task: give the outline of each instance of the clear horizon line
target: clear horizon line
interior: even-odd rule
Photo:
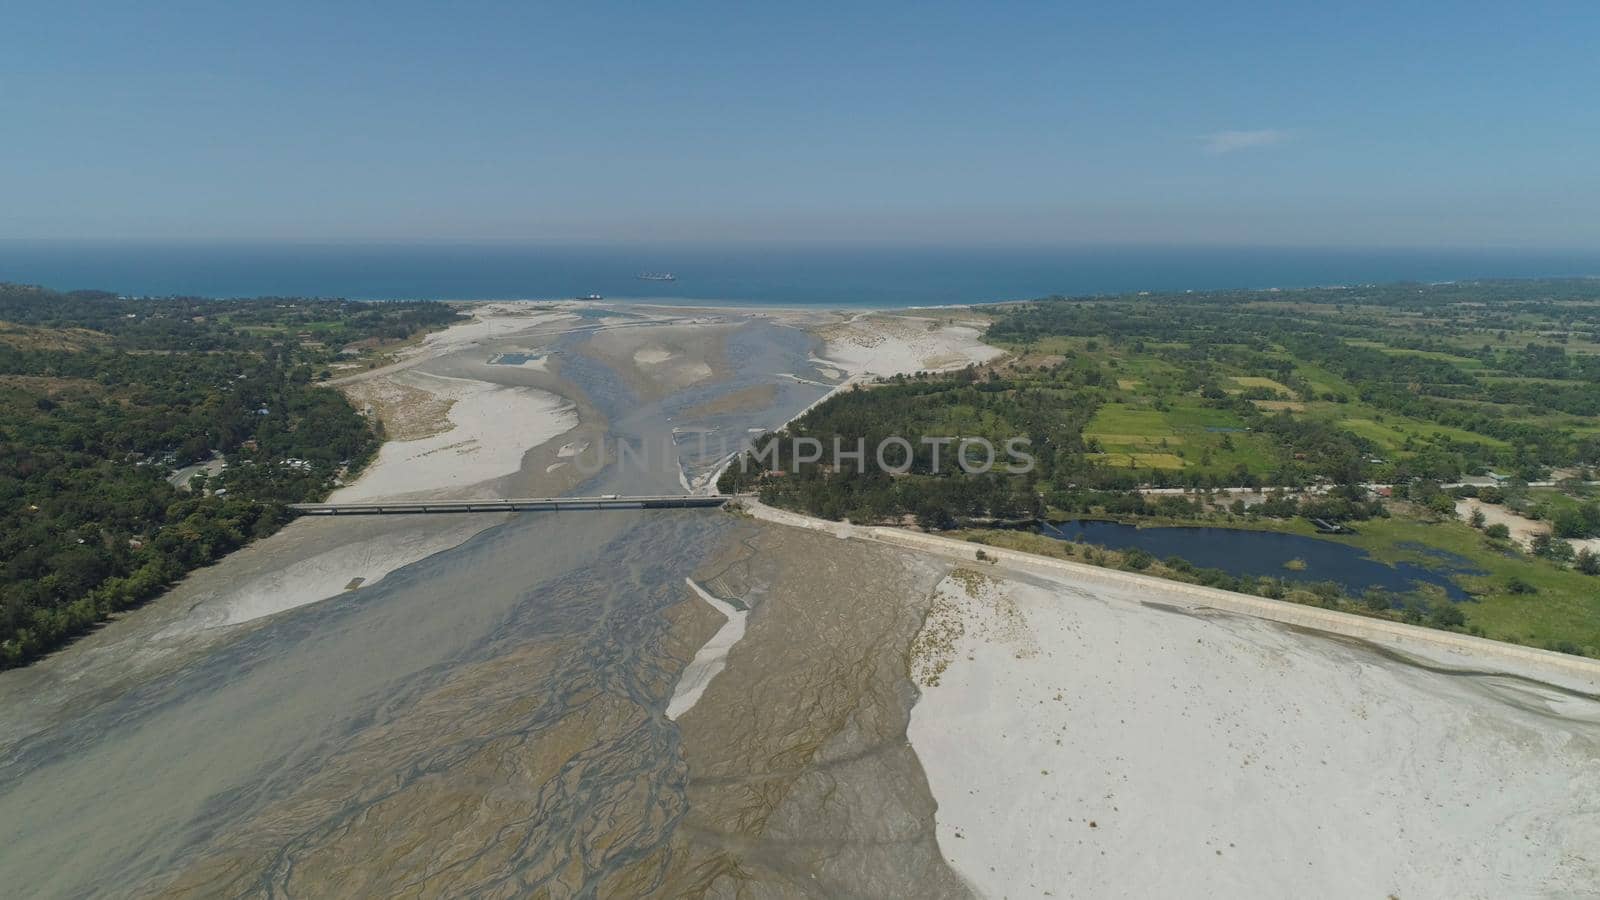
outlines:
[[[35,245],[213,247],[498,247],[594,249],[663,248],[725,248],[729,247],[814,249],[957,250],[1210,250],[1358,252],[1463,252],[1600,255],[1600,246],[1511,244],[1246,242],[1242,241],[1100,241],[1090,240],[1038,241],[985,241],[795,238],[703,238],[685,239],[465,237],[207,237],[87,236],[60,237],[0,236],[0,245]]]

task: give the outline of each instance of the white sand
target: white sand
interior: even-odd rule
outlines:
[[[333,493],[330,502],[351,502],[424,493],[458,497],[472,494],[474,486],[518,471],[525,451],[561,434],[578,423],[573,407],[559,396],[531,388],[503,386],[412,371],[391,377],[455,401],[449,410],[450,429],[440,434],[416,440],[387,442],[356,482]],[[501,520],[498,516],[472,516],[446,521],[437,516],[384,524],[383,535],[350,541],[344,532],[329,530],[335,523],[325,520],[295,522],[266,544],[289,540],[315,550],[296,553],[292,564],[237,580],[213,602],[201,606],[178,628],[188,630],[237,624],[334,596],[353,584],[367,588],[399,568],[458,545]]]
[[[578,423],[574,406],[559,396],[532,388],[500,385],[421,372],[414,365],[469,346],[486,338],[577,319],[568,312],[532,310],[520,304],[487,304],[475,308],[476,319],[427,336],[420,347],[410,348],[406,362],[356,377],[370,384],[394,383],[416,388],[450,402],[447,431],[417,440],[387,442],[355,482],[332,493],[331,503],[417,495],[468,497],[480,492],[486,482],[518,471],[526,451],[568,431]],[[462,517],[426,517],[366,524],[356,531],[329,520],[299,520],[245,553],[231,555],[220,564],[241,569],[226,585],[162,635],[237,624],[335,596],[356,584],[357,589],[373,585],[397,569],[456,546],[503,520],[502,516],[482,515]]]
[[[614,327],[595,329],[587,344],[590,351],[609,361],[618,372],[628,379],[635,389],[653,399],[663,395],[713,378],[716,374],[709,361],[718,351],[730,325],[721,317],[711,320],[694,317],[628,323]]]
[[[679,679],[666,711],[667,718],[675,719],[694,706],[712,680],[724,669],[728,652],[744,636],[748,611],[739,609],[709,593],[692,580],[686,578],[685,582],[697,596],[724,616],[728,620],[698,651]]]
[[[240,559],[283,559],[269,568],[243,572],[222,590],[157,637],[169,637],[195,630],[235,625],[335,596],[352,587],[368,588],[397,569],[456,546],[503,519],[498,515],[459,517],[424,517],[373,523],[379,534],[354,536],[339,523],[323,519],[296,521]],[[450,428],[443,433],[414,441],[388,441],[355,483],[338,490],[329,498],[336,503],[420,494],[469,497],[478,485],[518,470],[525,451],[565,432],[577,423],[573,407],[560,397],[531,388],[508,387],[411,371],[387,376],[455,401],[449,412]]]
[[[392,376],[438,358],[475,347],[490,339],[496,340],[535,333],[547,336],[583,327],[579,316],[570,311],[571,303],[539,307],[517,302],[475,303],[469,308],[473,318],[425,335],[417,344],[401,348],[396,354],[394,363],[375,369],[366,369],[329,380],[326,384],[333,386]],[[534,368],[543,368],[545,364],[541,359]]]
[[[642,366],[657,365],[667,362],[676,358],[675,354],[662,348],[656,347],[648,347],[637,350],[633,355],[634,363]]]
[[[1453,898],[1593,895],[1600,875],[1600,704],[1505,678],[1451,677],[1389,661],[1373,652],[1241,617],[1165,611],[1139,605],[1160,593],[1094,582],[1091,593],[1059,577],[1034,584],[951,577],[940,586],[940,601],[923,629],[913,672],[926,683],[908,729],[938,804],[938,843],[957,871],[986,896],[1183,897],[1247,896]]]
[[[939,320],[924,317],[878,314],[861,314],[840,325],[831,326],[821,331],[827,341],[827,358],[821,362],[840,368],[854,376],[885,377],[901,373],[953,370],[999,357],[1004,351],[983,343],[978,329],[969,326],[940,324]]]
[[[451,402],[448,430],[416,440],[386,442],[355,482],[332,493],[329,502],[348,502],[417,495],[465,497],[473,495],[477,486],[518,471],[526,451],[566,432],[578,423],[573,405],[557,395],[527,387],[512,387],[403,369],[379,376]],[[291,552],[293,563],[238,579],[216,599],[201,606],[179,628],[187,630],[237,624],[335,596],[352,586],[370,587],[395,570],[458,545],[502,519],[495,516],[474,516],[446,522],[434,517],[383,525],[383,534],[353,540],[326,521],[297,521],[265,544],[305,547]],[[500,314],[492,307],[473,321],[427,336],[426,358],[457,350],[486,336],[572,318],[560,313]]]
[[[729,467],[740,458],[742,451],[731,451],[718,461],[703,475],[691,481],[689,493],[716,493],[719,480]],[[755,428],[750,429],[750,433],[755,434],[764,433],[767,429]],[[687,476],[682,471],[680,465],[680,476],[687,481]]]
[[[789,379],[797,383],[829,388],[835,387],[835,383],[819,381],[802,377],[793,373],[777,373],[777,377]],[[839,373],[835,370],[828,369],[829,372],[835,372],[835,374],[827,377],[836,378],[841,377],[843,373]]]
[[[1473,510],[1480,510],[1484,513],[1486,525],[1503,524],[1507,526],[1513,541],[1525,549],[1530,546],[1533,538],[1540,534],[1549,534],[1551,530],[1548,523],[1532,520],[1517,514],[1498,504],[1486,504],[1475,498],[1464,498],[1456,501],[1456,514],[1464,521],[1469,521]]]
[[[539,308],[518,302],[497,302],[493,303],[474,304],[469,310],[473,317],[471,321],[460,323],[443,330],[429,333],[418,346],[417,353],[430,359],[493,338],[503,338],[538,328],[542,330],[558,323],[576,323],[580,318],[572,312],[547,307]]]
[[[578,424],[574,406],[559,396],[530,387],[506,386],[417,372],[407,372],[394,377],[439,396],[455,400],[449,411],[451,426],[446,432],[417,440],[387,442],[355,483],[335,492],[329,502],[347,502],[445,492],[458,497],[469,488],[518,471],[524,452],[568,431]]]
[[[1503,524],[1507,526],[1512,541],[1525,550],[1530,549],[1534,538],[1542,534],[1552,534],[1550,523],[1522,516],[1498,504],[1486,504],[1474,497],[1456,500],[1456,514],[1464,521],[1470,521],[1473,509],[1483,510],[1486,525]],[[1576,551],[1587,550],[1593,553],[1600,553],[1600,537],[1565,539]]]
[[[662,346],[651,344],[637,350],[631,355],[635,365],[641,372],[667,379],[680,387],[696,383],[712,377],[714,371],[708,363],[699,359],[689,359]]]
[[[180,624],[182,630],[234,625],[331,597],[350,589],[370,587],[397,569],[459,545],[491,523],[463,521],[440,524],[417,522],[414,527],[347,544],[337,544],[337,537],[329,536],[329,550],[296,561],[291,565],[229,586],[219,601],[196,609],[194,616]],[[300,522],[291,527],[314,523]]]

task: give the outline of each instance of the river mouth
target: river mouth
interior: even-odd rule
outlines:
[[[1170,526],[1140,527],[1112,521],[1080,519],[1040,525],[1039,534],[1066,542],[1080,542],[1113,550],[1139,549],[1159,559],[1181,558],[1197,567],[1221,570],[1236,577],[1277,578],[1304,584],[1334,582],[1351,596],[1359,596],[1374,587],[1395,594],[1409,593],[1431,585],[1454,602],[1472,599],[1451,577],[1457,574],[1479,574],[1466,559],[1439,551],[1430,552],[1438,567],[1405,562],[1391,565],[1344,544],[1301,535],[1205,526]]]

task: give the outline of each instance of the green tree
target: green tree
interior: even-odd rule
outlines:
[[[1552,530],[1557,537],[1566,538],[1580,538],[1590,536],[1590,526],[1581,509],[1574,507],[1565,507],[1556,511],[1551,520]]]

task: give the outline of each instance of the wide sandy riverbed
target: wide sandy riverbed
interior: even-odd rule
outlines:
[[[1571,895],[1595,883],[1597,728],[1593,698],[1521,679],[1467,672],[1469,659],[1434,667],[1236,615],[1222,616],[1155,587],[1144,593],[995,566],[974,576],[970,560],[713,510],[307,519],[239,552],[36,666],[0,674],[0,881],[7,896],[951,896],[1438,896]],[[349,374],[339,385],[396,438],[341,497],[666,493],[705,488],[739,438],[779,425],[839,386],[895,371],[946,369],[989,358],[972,315],[954,310],[909,315],[500,303],[474,306],[475,320],[430,337],[392,367]],[[617,442],[667,449],[619,460]]]
[[[1580,896],[1600,884],[1600,701],[1513,678],[1412,663],[1374,649],[1246,618],[1162,603],[1160,592],[988,571],[966,567],[942,582],[916,656],[922,694],[908,731],[937,798],[940,847],[957,871],[990,896],[1030,896],[1060,884],[1083,896],[1216,896],[1425,897]]]

